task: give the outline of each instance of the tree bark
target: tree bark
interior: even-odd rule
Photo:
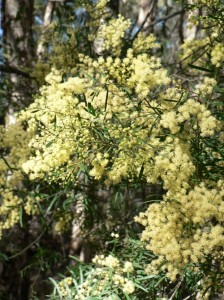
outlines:
[[[5,109],[4,113],[5,117],[4,124],[6,126],[16,123],[16,118],[15,113],[21,108],[26,106],[32,99],[31,94],[32,90],[31,85],[31,79],[29,73],[34,57],[33,24],[33,20],[34,0],[2,0],[1,7],[2,21],[3,39],[2,37],[3,48],[2,59],[3,63],[0,68],[2,75],[1,80],[6,88],[6,94],[4,94],[4,103]],[[10,300],[28,300],[29,296],[29,280],[26,276],[22,277],[20,273],[24,266],[31,258],[25,253],[18,258],[9,261],[3,265],[0,276],[1,280],[0,287],[0,298],[5,296]],[[9,233],[15,238],[11,240],[16,243],[16,247],[21,246],[24,242],[27,243],[27,236],[22,230],[18,231],[16,227]],[[7,251],[8,243],[6,245],[2,242],[7,254],[10,256],[11,251]]]
[[[24,102],[28,104],[31,100],[31,95],[30,90],[26,87],[31,85],[30,81],[23,76],[26,72],[24,71],[31,67],[34,56],[34,48],[32,27],[33,23],[33,16],[34,0],[2,0],[2,15],[3,43],[3,59],[6,66],[8,66],[7,70],[8,70],[10,74],[7,78],[5,74],[4,77],[9,81],[7,100],[5,104],[6,108],[6,124],[12,124],[16,122],[15,113],[23,104]],[[20,70],[20,74],[17,72],[10,72],[10,70]]]
[[[139,0],[139,12],[138,16],[137,25],[141,28],[142,26],[142,29],[146,35],[150,33],[153,29],[153,27],[149,27],[149,24],[153,22],[154,20],[154,9],[156,6],[156,2],[158,1],[152,0]]]
[[[187,14],[186,25],[185,27],[186,29],[184,33],[184,36],[186,40],[194,40],[196,38],[198,29],[196,25],[190,25],[190,20],[192,17],[193,16],[197,17],[199,15],[199,11],[197,10],[193,10],[195,11],[190,12]],[[193,4],[193,0],[189,0],[188,3],[189,4]]]
[[[108,4],[108,5],[113,11],[117,16],[119,13],[119,0],[110,0]]]
[[[48,1],[47,5],[46,6],[43,21],[43,28],[41,36],[39,40],[39,42],[37,46],[37,55],[38,59],[40,59],[45,50],[44,43],[44,35],[47,29],[51,22],[53,15],[55,5],[55,1]]]

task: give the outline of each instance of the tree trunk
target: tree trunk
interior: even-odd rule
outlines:
[[[191,12],[188,12],[187,16],[185,29],[184,36],[186,40],[194,40],[196,38],[198,30],[198,28],[197,26],[190,23],[190,19],[195,16],[196,18],[199,14],[199,10],[198,9]],[[189,5],[193,4],[193,0],[189,0],[188,3]]]
[[[143,27],[144,34],[149,34],[153,29],[153,27],[149,28],[149,24],[153,22],[154,18],[154,14],[155,12],[154,10],[156,6],[157,2],[158,1],[152,0],[139,0],[139,12],[138,17],[137,24],[139,27]],[[147,31],[146,29],[147,27]]]
[[[39,40],[39,42],[37,46],[37,55],[38,59],[40,59],[45,50],[44,43],[44,35],[47,29],[51,22],[54,10],[55,4],[56,3],[52,1],[48,1],[47,5],[46,5],[43,22],[43,28],[41,36]]]
[[[2,12],[3,46],[4,64],[10,75],[5,77],[8,81],[8,91],[6,107],[6,124],[11,124],[16,122],[15,113],[18,109],[28,104],[31,100],[30,88],[31,84],[30,80],[23,75],[24,71],[29,69],[32,63],[34,57],[33,36],[32,28],[33,22],[33,10],[34,0],[2,0]],[[17,71],[12,72],[12,70],[18,70]]]
[[[117,16],[119,13],[119,0],[110,0],[108,4],[108,5],[113,11]]]
[[[29,74],[29,71],[32,65],[34,57],[33,26],[33,11],[34,0],[2,0],[1,6],[3,38],[3,64],[1,65],[2,77],[1,79],[5,86],[7,91],[4,96],[5,116],[5,126],[16,123],[16,118],[15,113],[20,109],[27,106],[31,102],[32,88],[31,78]],[[0,291],[4,296],[0,295],[0,299],[19,300],[28,300],[30,283],[27,276],[22,277],[20,273],[24,267],[31,258],[25,251],[21,256],[7,262],[2,268],[0,278],[1,278]],[[13,242],[19,247],[28,242],[28,238],[27,234],[23,234],[23,231],[15,227],[10,233],[12,238],[14,236]],[[2,245],[7,248],[8,242],[5,246],[2,241]],[[10,256],[12,251],[6,252]]]

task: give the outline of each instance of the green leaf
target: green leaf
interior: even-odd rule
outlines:
[[[59,288],[57,283],[54,279],[50,277],[49,280],[51,281],[55,288],[54,295],[56,295],[55,291],[57,291],[57,292],[61,298],[63,297],[61,293],[60,288]]]
[[[166,276],[163,276],[163,278],[162,276],[156,284],[155,287],[157,287],[165,278],[166,280]]]
[[[156,277],[156,275],[152,275],[154,274],[146,276],[139,278],[138,277],[138,281],[142,281],[154,278]]]
[[[23,209],[24,208],[20,207],[20,211],[19,216],[20,225],[23,229]]]
[[[124,86],[122,88],[130,95],[132,95],[132,91],[128,88]]]
[[[105,103],[105,107],[104,108],[106,112],[107,106],[108,101],[109,91],[107,87],[106,91],[107,89]]]
[[[79,266],[79,271],[80,279],[80,283],[83,284],[84,282],[83,270],[81,266]]]
[[[212,102],[212,105],[217,106],[224,106],[224,102]]]
[[[63,205],[62,205],[64,210],[66,210],[70,207],[68,206],[75,201],[77,201],[75,199],[70,197],[71,198],[67,198],[63,203]]]
[[[54,141],[53,140],[49,142],[46,144],[46,147],[50,147],[53,143]]]
[[[208,14],[209,17],[215,20],[222,20],[222,18],[218,17],[217,17],[214,15]]]
[[[224,94],[224,88],[221,88],[217,86],[213,89],[218,93]]]
[[[12,173],[13,173],[13,170],[18,170],[16,168],[12,168],[8,162],[2,154],[0,157],[4,162]]]
[[[8,256],[3,253],[0,253],[0,260],[3,260],[8,261],[9,260]]]
[[[52,208],[59,199],[57,195],[56,195],[50,203],[50,204],[47,209],[46,211],[46,215],[50,212]]]
[[[91,103],[87,103],[87,110],[85,107],[84,109],[88,112],[94,116],[96,116],[96,111],[92,105]]]
[[[140,170],[138,178],[141,179],[142,176],[144,171],[144,162],[143,162]]]
[[[55,130],[57,126],[57,120],[56,113],[53,120],[53,125]]]
[[[148,292],[146,289],[139,284],[135,282],[134,281],[134,285],[138,288],[146,292]]]
[[[202,71],[206,72],[210,72],[210,73],[213,71],[206,68],[198,66],[192,64],[188,64],[189,67]]]

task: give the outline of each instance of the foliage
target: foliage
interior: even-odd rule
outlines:
[[[50,278],[55,288],[49,299],[168,299],[181,299],[191,297],[204,299],[222,292],[223,276],[224,219],[223,122],[223,68],[224,64],[223,5],[222,1],[196,1],[196,5],[186,5],[192,11],[204,7],[202,16],[192,18],[193,24],[204,26],[202,38],[193,41],[187,40],[181,48],[182,66],[189,76],[188,83],[177,79],[164,68],[157,52],[158,44],[154,35],[133,34],[133,23],[122,16],[114,17],[107,7],[107,1],[101,0],[95,3],[82,1],[83,11],[82,21],[76,16],[65,29],[53,24],[50,30],[55,35],[52,46],[35,68],[33,73],[42,84],[43,73],[49,72],[33,103],[19,114],[19,120],[16,125],[2,130],[1,166],[1,229],[9,229],[19,222],[23,223],[23,214],[39,218],[49,231],[61,234],[77,223],[84,240],[94,247],[92,264],[77,263],[61,281]],[[141,197],[140,204],[134,202],[130,194],[144,189],[149,195]],[[22,140],[21,152],[15,149],[15,139]],[[153,186],[159,188],[159,195],[153,196],[149,191]],[[135,221],[144,227],[138,239],[141,227],[132,221],[135,214]],[[14,131],[15,138],[9,140],[9,134]],[[99,197],[99,190],[106,192],[104,197]],[[115,239],[108,241],[110,232]],[[41,192],[34,192],[36,184]],[[149,198],[149,206],[145,201]]]

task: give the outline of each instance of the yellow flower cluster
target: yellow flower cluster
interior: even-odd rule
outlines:
[[[164,148],[155,156],[154,163],[151,170],[151,181],[155,183],[157,182],[158,178],[162,178],[163,183],[164,187],[167,191],[166,197],[171,197],[177,193],[180,190],[184,189],[188,184],[190,178],[195,171],[195,167],[192,161],[190,153],[188,144],[183,142],[177,138],[168,137],[166,140],[166,144],[164,144]]]
[[[110,0],[100,0],[96,2],[96,4],[95,9],[98,10],[105,8],[107,4],[109,1]]]
[[[35,156],[22,165],[25,173],[30,173],[30,178],[43,178],[46,174],[50,175],[54,169],[54,174],[51,179],[60,179],[64,181],[66,177],[73,178],[75,177],[80,165],[84,161],[92,166],[90,173],[95,179],[99,179],[105,175],[108,177],[108,182],[116,183],[129,174],[136,173],[135,169],[141,169],[146,149],[138,153],[132,151],[140,146],[145,138],[150,138],[150,145],[159,144],[159,138],[152,139],[149,135],[148,127],[152,133],[158,134],[157,127],[152,125],[158,117],[153,106],[159,106],[156,102],[148,105],[146,99],[142,104],[142,110],[136,111],[140,99],[144,99],[148,95],[153,94],[155,89],[170,82],[166,71],[161,68],[160,59],[142,54],[135,55],[131,48],[124,59],[109,57],[105,59],[101,57],[96,61],[86,56],[80,55],[80,59],[83,64],[83,77],[71,77],[62,82],[62,73],[54,69],[46,78],[48,85],[42,87],[40,96],[27,110],[22,113],[21,120],[28,120],[30,131],[34,131],[38,128],[39,132],[29,145],[36,150]],[[112,147],[111,150],[116,152],[112,156],[108,154],[108,145],[113,145],[114,141],[119,144],[120,157],[117,157],[116,148]],[[146,144],[147,151],[150,156],[154,156],[154,151]],[[130,101],[130,91],[134,94],[134,101]],[[87,69],[90,80],[85,76]],[[135,158],[139,153],[140,161]],[[130,160],[130,152],[134,154]],[[112,169],[108,170],[112,163]],[[143,126],[147,128],[140,130]],[[130,123],[133,128],[130,130]],[[139,126],[139,130],[134,129]]]
[[[101,296],[99,295],[103,294],[105,298],[105,294],[111,296],[117,290],[125,294],[132,294],[135,290],[135,286],[132,280],[129,279],[129,275],[134,272],[134,268],[131,262],[127,261],[123,264],[115,257],[111,255],[105,257],[104,255],[98,255],[93,258],[93,262],[97,266],[89,272],[88,276],[80,286],[76,286],[76,290],[71,290],[73,283],[72,277],[68,277],[62,280],[58,285],[60,289],[60,293],[64,296],[71,294],[73,295],[74,299],[83,300],[88,299],[88,297]]]
[[[119,56],[121,52],[122,46],[122,40],[124,39],[126,31],[127,31],[131,24],[130,20],[125,20],[123,16],[119,15],[118,14],[118,18],[114,19],[111,19],[108,24],[103,24],[99,30],[98,35],[98,39],[102,40],[103,45],[102,46],[103,50],[108,51],[114,56]]]
[[[22,199],[16,195],[14,195],[13,191],[11,191],[7,189],[2,189],[1,187],[0,191],[2,200],[1,201],[0,212],[0,216],[5,218],[0,223],[0,237],[1,239],[3,229],[8,229],[12,227],[17,223],[18,223],[20,216],[20,206],[22,202]]]
[[[114,59],[110,56],[105,59],[101,57],[96,61],[94,61],[88,57],[80,56],[80,60],[85,64],[86,64],[88,72],[99,70],[97,76],[102,84],[109,83],[110,85],[112,84],[111,80],[116,80],[117,85],[113,87],[117,91],[120,84],[121,85],[133,91],[137,94],[139,98],[143,98],[149,95],[150,92],[155,88],[160,85],[166,85],[170,83],[170,79],[167,75],[167,71],[162,68],[160,59],[154,56],[150,56],[145,53],[143,54],[135,54],[133,49],[128,49],[125,59],[116,58]],[[115,104],[119,105],[116,100]]]
[[[204,6],[213,7],[217,5],[220,5],[220,1],[218,0],[197,0],[197,5],[201,5],[200,4]]]
[[[132,71],[130,78],[128,79],[128,83],[131,89],[135,87],[135,90],[139,97],[144,98],[148,96],[151,89],[158,85],[166,85],[170,83],[170,80],[165,69],[161,69],[161,66],[160,59],[153,57],[149,57],[145,54],[141,54],[143,55],[139,55],[135,58],[133,58],[131,67]]]
[[[224,61],[224,57],[223,53],[224,49],[224,45],[222,42],[223,36],[222,32],[223,24],[222,20],[218,21],[220,16],[224,14],[223,10],[224,8],[223,3],[217,0],[214,1],[210,0],[197,0],[199,1],[194,1],[194,5],[191,5],[190,12],[191,10],[192,14],[190,13],[189,23],[188,27],[191,28],[197,26],[202,26],[207,29],[201,30],[200,35],[202,38],[192,40],[187,37],[185,43],[181,46],[182,52],[181,56],[183,63],[187,65],[189,63],[193,64],[196,68],[191,69],[191,73],[197,74],[197,67],[201,67],[207,69],[208,64],[212,64],[218,68],[222,66]],[[204,12],[202,16],[198,16],[197,11],[199,9],[203,9]],[[213,17],[216,10],[217,16]],[[208,55],[210,58],[208,61]]]
[[[54,229],[55,233],[60,234],[68,230],[71,226],[72,220],[73,220],[73,216],[71,212],[64,212],[59,209],[57,211],[57,216],[56,218],[57,220],[54,225]]]
[[[211,52],[211,60],[212,64],[216,66],[216,67],[220,67],[224,62],[224,44],[222,43],[217,43],[214,47]]]
[[[93,168],[94,169],[90,170],[89,174],[96,179],[100,179],[101,178],[103,173],[104,173],[105,168],[109,162],[110,161],[106,158],[103,158],[101,153],[97,153],[95,158],[94,158],[92,162]],[[105,154],[104,156],[106,157],[109,155]]]
[[[58,30],[57,23],[53,22],[48,26],[48,30],[44,34],[43,38],[46,43],[51,45],[51,47],[46,47],[45,51],[38,60],[35,64],[31,75],[36,78],[40,85],[45,84],[45,79],[46,75],[50,73],[52,67],[62,70],[71,74],[77,73],[78,67],[78,63],[74,65],[74,61],[78,61],[78,38],[80,34],[80,29],[78,28],[74,29],[73,23],[71,19],[71,24],[67,25],[66,32],[63,32],[63,38],[62,35],[61,30]],[[47,53],[47,48],[51,48],[50,53]]]
[[[23,168],[25,171],[32,170],[34,179],[36,173],[40,177],[44,177],[44,172],[47,172],[69,161],[70,157],[74,152],[74,145],[75,141],[80,134],[71,129],[77,127],[77,122],[81,125],[76,118],[72,122],[71,115],[77,115],[76,107],[79,101],[71,95],[75,94],[78,95],[85,90],[85,84],[83,80],[76,77],[72,78],[68,78],[67,82],[62,83],[60,82],[62,78],[58,71],[53,69],[51,75],[47,76],[46,81],[52,85],[42,87],[42,98],[41,98],[30,106],[30,111],[38,110],[36,112],[43,130],[41,134],[36,136],[29,145],[36,149],[36,158],[23,164]],[[32,132],[36,127],[36,122],[34,118],[31,117],[29,130]],[[21,118],[24,120],[28,117],[27,112],[24,112]],[[66,128],[69,130],[62,130]],[[50,130],[47,129],[48,126]]]
[[[134,41],[133,43],[133,47],[134,53],[139,53],[143,52],[143,53],[147,52],[152,49],[158,48],[160,47],[159,44],[156,44],[156,39],[154,35],[153,34],[147,35],[149,36],[144,37],[142,33],[140,32],[137,37]]]
[[[197,185],[192,190],[184,189],[181,190],[166,201],[150,205],[148,209],[145,213],[141,213],[135,220],[141,223],[145,228],[142,234],[142,241],[146,242],[146,247],[159,257],[151,263],[147,269],[147,273],[156,272],[157,268],[163,263],[162,270],[167,270],[167,274],[172,280],[176,280],[176,275],[180,274],[185,265],[192,262],[195,264],[204,262],[207,255],[211,256],[218,264],[223,258],[219,248],[224,247],[224,229],[222,225],[224,218],[224,205],[223,198],[224,194],[223,185],[224,184],[221,180],[216,186],[211,189],[206,187],[204,183]]]
[[[58,288],[59,286],[60,293],[62,297],[70,296],[74,296],[74,294],[70,289],[70,288],[73,284],[73,278],[71,277],[67,277],[65,278],[58,283]]]
[[[193,129],[197,129],[197,126],[200,130],[200,135],[203,137],[213,135],[215,130],[216,130],[220,127],[220,123],[216,118],[212,116],[210,111],[206,109],[205,105],[199,103],[192,99],[188,99],[183,105],[179,106],[177,111],[173,110],[165,112],[162,116],[160,124],[165,128],[168,128],[173,135],[179,132],[181,123],[188,121],[193,118],[194,124],[192,125]],[[210,81],[206,80],[205,82],[206,86],[202,86],[202,89],[208,93],[212,88],[215,80]]]
[[[178,83],[173,82],[175,83],[175,87],[167,87],[163,92],[159,94],[157,101],[158,101],[160,107],[165,111],[172,111],[174,108],[175,110],[176,105],[180,100],[182,98],[183,94],[184,91],[180,88],[178,88]]]
[[[2,234],[2,230],[11,228],[19,221],[21,212],[23,205],[26,200],[23,196],[20,191],[22,187],[22,182],[24,178],[24,175],[21,168],[22,164],[27,160],[29,156],[31,151],[28,147],[28,143],[31,138],[31,134],[23,130],[22,126],[19,122],[15,124],[7,126],[7,128],[0,127],[0,143],[1,147],[0,168],[0,237],[1,238]]]
[[[96,36],[102,23],[104,19],[110,15],[110,12],[107,6],[109,0],[100,0],[98,1],[86,1],[83,5],[86,11],[89,15],[89,20],[87,20],[87,26],[91,27],[92,30],[91,31],[88,35],[88,40],[92,42],[93,41],[96,39]]]
[[[212,187],[202,183],[195,182],[196,172],[198,167],[192,154],[192,141],[207,139],[221,129],[221,124],[206,107],[203,97],[211,94],[216,83],[214,79],[206,78],[191,96],[175,82],[170,79],[158,58],[142,51],[145,44],[141,35],[134,41],[134,45],[118,58],[119,53],[124,34],[130,24],[120,16],[117,20],[112,20],[108,25],[102,26],[101,34],[106,46],[105,50],[112,51],[111,56],[93,59],[83,54],[79,54],[79,71],[68,76],[61,70],[54,69],[46,78],[47,84],[41,88],[39,96],[21,116],[21,120],[27,120],[30,132],[36,134],[29,144],[36,152],[23,165],[23,169],[33,179],[44,178],[49,181],[65,182],[69,180],[77,182],[79,171],[83,165],[93,179],[102,181],[107,185],[119,184],[123,180],[134,181],[141,177],[149,183],[162,183],[165,192],[162,203],[150,205],[149,209],[136,220],[146,227],[142,235],[148,249],[154,252],[158,257],[148,269],[148,272],[157,268],[163,261],[169,277],[173,280],[188,262],[198,263],[204,261],[206,254],[218,259],[219,247],[223,246],[223,233],[221,225],[223,214],[222,193],[220,184]],[[121,263],[115,258],[109,257],[96,257],[95,261],[99,266],[80,289],[76,299],[84,299],[89,295],[98,295],[108,282],[118,285],[126,293],[134,292],[133,283],[124,275],[129,268],[128,265],[121,267]],[[204,51],[209,43],[209,38],[193,42],[184,55],[184,60],[199,50]],[[154,37],[150,36],[148,40],[149,46],[151,50]],[[64,219],[56,225],[56,230],[61,230]],[[108,278],[106,268],[110,268],[113,276]],[[92,284],[95,279],[98,285]]]
[[[143,174],[148,182],[156,183],[161,177],[168,192],[172,194],[181,188],[183,183],[187,183],[195,170],[189,150],[191,137],[198,133],[203,137],[209,136],[219,129],[220,124],[203,105],[196,100],[187,98],[182,104],[176,105],[183,94],[182,90],[174,87],[163,91],[162,87],[168,85],[170,81],[158,58],[145,54],[135,54],[133,49],[128,49],[125,58],[99,57],[96,61],[85,55],[79,55],[82,66],[81,77],[70,77],[62,82],[62,73],[55,69],[47,76],[46,81],[50,84],[42,87],[40,97],[23,114],[23,119],[28,120],[30,130],[38,128],[40,133],[33,139],[30,145],[36,149],[36,155],[23,165],[24,171],[30,174],[30,178],[43,178],[47,174],[53,180],[60,180],[64,182],[66,178],[75,179],[80,166],[84,161],[90,168],[90,175],[97,180],[105,178],[105,184],[118,184],[123,178],[127,178],[131,181],[138,175],[144,164]],[[180,134],[173,139],[166,138],[161,141],[160,136],[164,134],[164,129],[175,135]],[[204,80],[208,86],[214,85],[212,81]],[[156,89],[162,89],[160,93],[154,94]],[[155,99],[148,102],[148,98]],[[35,121],[39,119],[39,124]]]
[[[203,80],[202,84],[201,82],[198,88],[198,92],[203,96],[209,96],[211,95],[213,91],[215,86],[217,85],[217,82],[214,78],[204,77]]]
[[[42,200],[41,197],[33,195],[28,195],[26,198],[26,203],[25,201],[24,209],[26,213],[26,214],[31,215],[35,215],[39,214],[38,202],[39,204]]]
[[[204,37],[206,38],[191,40],[189,39],[185,41],[183,45],[181,47],[182,53],[181,58],[184,62],[185,64],[190,63],[191,63],[193,58],[198,57],[197,64],[201,64],[203,65],[206,60],[206,51],[204,50],[208,50],[209,46],[210,40],[208,37]]]

